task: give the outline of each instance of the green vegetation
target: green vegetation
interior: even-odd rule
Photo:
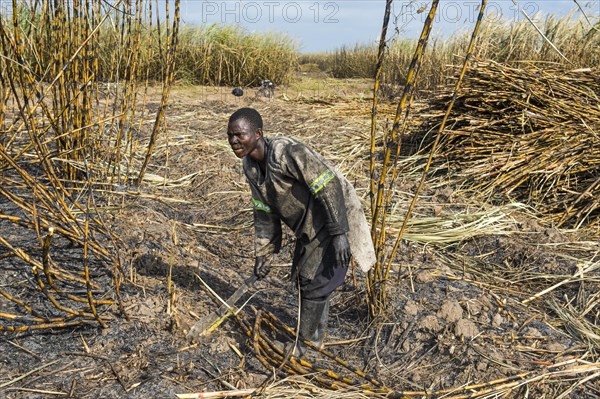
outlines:
[[[179,34],[176,64],[174,73],[176,84],[196,85],[256,86],[262,79],[269,79],[280,85],[291,84],[297,71],[309,73],[323,72],[335,78],[370,78],[374,76],[377,51],[377,45],[359,44],[341,47],[333,51],[314,54],[299,54],[297,42],[282,33],[250,33],[235,25],[183,25]],[[569,63],[574,67],[587,67],[600,64],[600,23],[568,16],[560,18],[549,16],[537,27],[547,39],[543,38],[534,25],[525,20],[515,24],[484,23],[474,54],[476,58],[511,64],[522,60]],[[148,20],[142,22],[139,18],[128,22],[116,14],[103,24],[90,45],[97,50],[94,80],[108,82],[125,78],[132,63],[137,63],[132,79],[158,81],[163,80],[165,55],[161,48],[165,45],[169,31],[167,23],[157,25]],[[62,29],[51,15],[63,12],[59,9],[48,12],[20,5],[19,20],[23,33],[30,37],[29,46],[23,48],[23,58],[28,66],[42,77],[55,60],[58,46],[70,45],[67,39],[53,40],[50,32]],[[421,70],[418,88],[423,91],[433,91],[453,76],[453,69],[464,52],[469,39],[467,31],[445,40],[434,38],[430,40]],[[381,89],[384,96],[394,97],[405,82],[407,69],[416,47],[416,40],[393,38],[389,44],[385,59]],[[142,55],[136,59],[132,58],[132,47]],[[68,36],[79,35],[84,32],[71,31]],[[131,33],[125,36],[120,34],[125,30]]]
[[[288,36],[272,33],[261,34],[249,33],[240,27],[214,24],[207,26],[188,26],[183,29],[180,35],[180,47],[178,55],[178,66],[176,74],[178,81],[190,84],[224,85],[237,86],[250,86],[259,84],[261,79],[269,79],[279,84],[288,84],[296,71],[298,54],[297,46]],[[160,67],[160,63],[155,66]]]
[[[570,17],[556,18],[551,16],[545,19],[544,24],[538,27],[549,40],[544,40],[533,25],[526,20],[516,24],[484,23],[474,53],[475,57],[507,64],[523,61],[533,61],[569,63],[575,68],[600,65],[600,22],[592,26],[584,19],[575,20]],[[336,78],[373,78],[377,51],[376,45],[357,45],[353,47],[344,46],[330,53],[310,54],[301,56],[300,63],[316,65]],[[453,76],[454,67],[465,52],[469,37],[467,33],[463,33],[446,40],[436,39],[430,41],[421,70],[421,78],[418,86],[419,90],[434,90]],[[394,96],[404,83],[409,64],[416,47],[416,40],[394,39],[388,47],[383,71],[382,88],[384,95]],[[549,42],[553,44],[562,54],[558,53]]]
[[[122,80],[163,81],[166,54],[164,50],[170,32],[168,22],[157,25],[150,19],[142,20],[141,14],[131,18],[123,18],[121,14],[94,4],[94,13],[76,18],[77,11],[49,5],[43,10],[39,7],[20,4],[17,12],[19,31],[28,39],[20,50],[20,56],[28,70],[35,72],[37,77],[47,81],[47,75],[55,75],[54,67],[67,61],[60,58],[62,54],[73,54],[86,35],[90,33],[88,26],[79,22],[86,19],[99,29],[83,50],[95,58],[86,62],[95,82],[113,82]],[[258,85],[261,79],[270,79],[278,85],[290,83],[297,69],[298,46],[290,37],[280,33],[249,33],[241,27],[214,24],[210,25],[185,25],[179,32],[175,74],[175,83],[187,85],[213,85],[246,86]],[[5,28],[13,27],[13,21],[1,15]],[[55,36],[57,32],[62,32],[59,41]],[[107,15],[107,19],[101,22],[101,17]],[[73,61],[82,63],[77,56]]]

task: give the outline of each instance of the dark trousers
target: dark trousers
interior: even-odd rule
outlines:
[[[319,265],[315,276],[312,280],[299,276],[299,286],[301,298],[311,300],[323,300],[329,297],[333,291],[344,283],[345,278],[348,268],[336,263],[334,249],[330,242]]]

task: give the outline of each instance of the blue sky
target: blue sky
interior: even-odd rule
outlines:
[[[375,43],[380,33],[386,0],[242,0],[182,0],[182,17],[185,23],[199,24],[222,23],[242,25],[248,32],[283,32],[298,42],[299,48],[302,52],[316,52],[333,50],[344,45],[352,46],[357,43]],[[486,17],[501,20],[515,21],[523,19],[522,10],[539,20],[548,15],[564,16],[572,12],[578,13],[576,3],[572,0],[517,1],[517,6],[510,0],[488,0]],[[458,31],[469,29],[477,16],[480,0],[441,0],[438,10],[438,18],[432,35],[446,37]],[[402,1],[394,0],[392,13],[396,18],[395,26],[402,37],[413,38],[418,36],[430,5],[432,1]],[[597,20],[600,14],[600,0],[578,0],[579,4],[592,20]]]

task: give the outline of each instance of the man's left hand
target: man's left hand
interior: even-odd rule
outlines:
[[[350,245],[346,234],[341,234],[332,237],[332,244],[335,252],[336,264],[341,266],[348,267],[351,258],[351,254]]]
[[[254,273],[259,280],[267,276],[270,271],[271,265],[272,256],[257,256],[255,260]]]

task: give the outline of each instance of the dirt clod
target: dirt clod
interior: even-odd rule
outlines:
[[[415,278],[415,282],[419,283],[420,284],[425,284],[432,281],[434,278],[431,272],[427,270],[423,270],[416,273]]]
[[[428,315],[421,320],[420,326],[424,329],[430,332],[435,333],[441,331],[443,327],[438,318],[434,315]]]
[[[459,320],[463,317],[463,310],[460,304],[455,300],[451,300],[444,302],[437,316],[443,319],[449,323],[457,322]]]
[[[479,330],[475,324],[471,320],[467,319],[461,319],[456,323],[455,327],[455,331],[456,335],[462,337],[466,338],[470,338],[474,337],[479,334]]]
[[[418,304],[412,300],[408,300],[405,305],[404,308],[404,313],[408,316],[414,316],[418,313],[420,308]]]

